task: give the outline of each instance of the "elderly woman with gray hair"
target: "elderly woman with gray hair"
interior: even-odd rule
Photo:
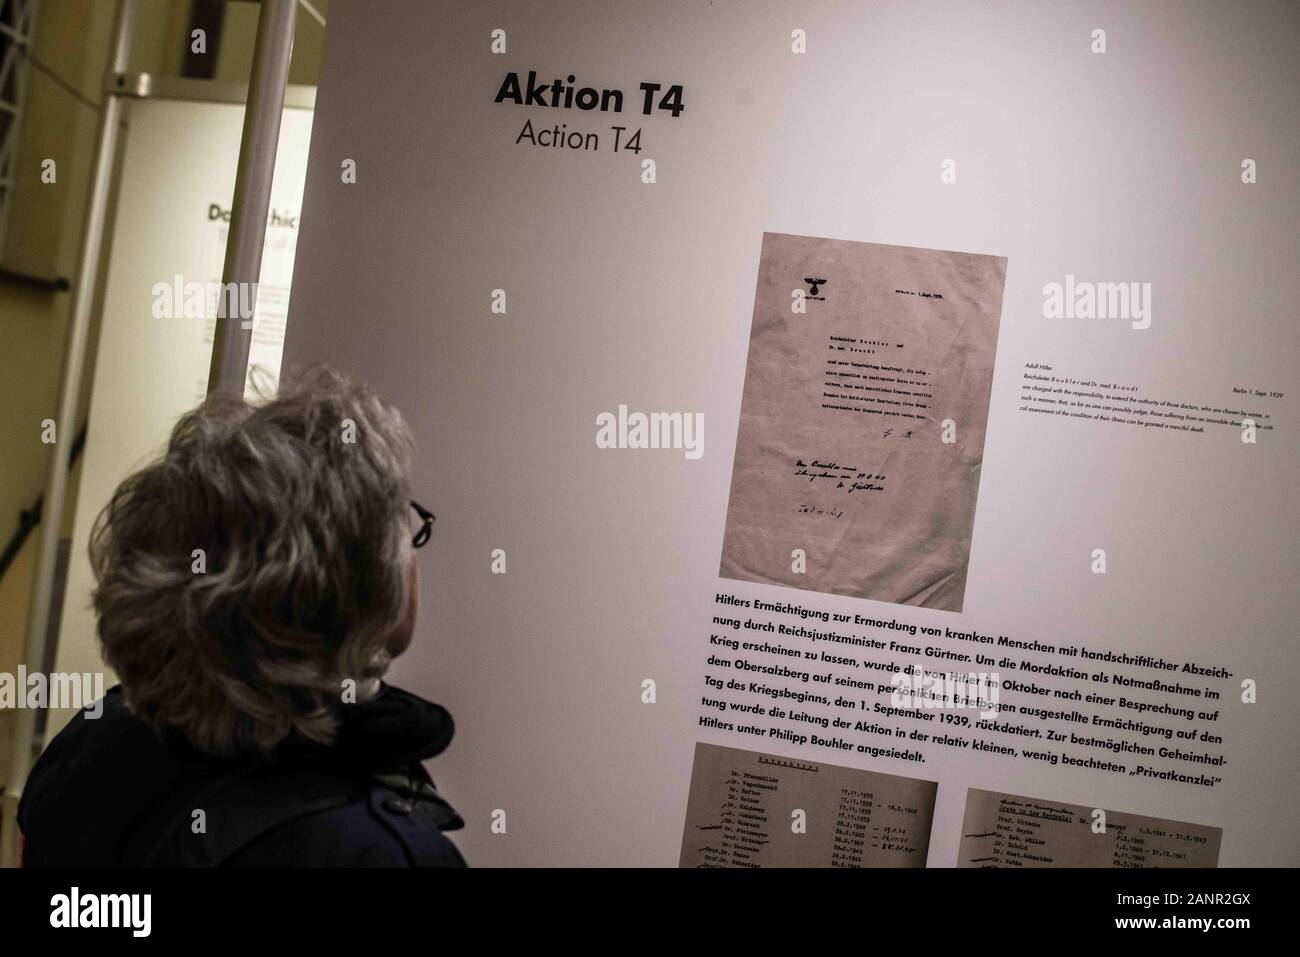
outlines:
[[[107,693],[100,718],[83,710],[51,742],[28,778],[19,811],[26,866],[464,866],[460,853],[442,833],[464,824],[436,790],[421,762],[443,751],[453,734],[452,717],[441,707],[383,683],[382,674],[411,641],[418,605],[414,550],[428,540],[433,516],[408,498],[408,476],[414,443],[400,413],[359,382],[319,368],[262,405],[215,397],[180,419],[161,458],[122,483],[97,521],[91,542],[99,639],[122,684]]]

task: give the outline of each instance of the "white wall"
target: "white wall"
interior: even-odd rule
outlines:
[[[421,441],[414,494],[439,515],[423,564],[422,626],[393,679],[448,705],[460,731],[433,774],[470,825],[457,839],[474,864],[675,864],[695,740],[752,748],[753,741],[695,729],[716,591],[1024,637],[1218,662],[1268,683],[1267,704],[1229,708],[1223,723],[1232,765],[1227,784],[1211,790],[961,755],[914,767],[886,760],[862,766],[940,780],[930,864],[954,863],[966,787],[989,788],[1224,827],[1221,865],[1297,863],[1295,728],[1297,539],[1294,513],[1297,261],[1295,156],[1293,15],[1278,4],[1240,12],[1214,4],[662,3],[357,4],[337,0],[330,12],[286,362],[327,359],[364,375],[405,409]],[[761,235],[766,230],[1007,256],[1009,265],[965,609],[961,616],[720,581],[717,574]],[[1155,392],[1226,401],[1234,384],[1255,383],[1288,392],[1275,440],[1245,448],[1233,429],[1201,436],[1109,432],[1017,413],[1020,369],[1033,360],[1142,383]],[[1066,275],[1154,284],[1152,328],[1045,321],[1041,287]],[[705,413],[706,455],[597,450],[594,416],[618,407]],[[505,72],[530,70],[630,92],[621,118],[493,103]],[[641,155],[540,150],[514,142],[525,120],[607,132],[612,121],[643,130]],[[685,113],[639,118],[633,105],[638,82],[685,83]],[[1108,549],[1110,574],[1088,573],[1095,547]],[[1244,187],[1239,162],[1256,158],[1261,182]],[[1090,54],[1090,32],[1106,27],[1110,52]],[[507,29],[508,54],[489,53],[491,29]],[[489,574],[493,548],[507,550],[508,574]],[[808,54],[791,55],[790,31],[807,30]],[[508,315],[489,312],[494,288],[508,291]],[[658,704],[640,703],[642,679],[658,681]],[[342,159],[358,161],[358,183],[340,183]],[[639,181],[642,158],[657,160],[657,184]],[[494,808],[508,811],[506,835],[488,830]],[[958,183],[939,182],[944,159],[957,159]]]

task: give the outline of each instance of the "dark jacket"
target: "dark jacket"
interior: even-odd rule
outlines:
[[[337,741],[329,747],[294,739],[278,750],[273,760],[233,762],[202,755],[176,736],[160,736],[127,710],[118,686],[105,694],[102,716],[92,719],[83,710],[57,735],[38,760],[23,791],[18,814],[25,866],[466,866],[459,852],[442,831],[463,827],[463,821],[438,793],[420,762],[443,751],[454,733],[450,714],[440,706],[385,685],[374,700],[342,707]]]

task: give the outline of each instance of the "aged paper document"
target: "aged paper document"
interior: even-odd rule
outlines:
[[[770,233],[764,234],[720,570],[721,576],[951,611],[962,610],[1007,260],[999,257]]]
[[[937,785],[933,782],[713,745],[696,743],[680,861],[682,867],[925,867]]]
[[[960,867],[1085,867],[1096,868],[1217,867],[1222,829],[1103,809],[1104,823],[1095,808],[970,788],[967,798],[959,856]]]

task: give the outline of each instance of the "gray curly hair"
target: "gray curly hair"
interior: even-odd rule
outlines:
[[[214,754],[268,754],[293,733],[323,744],[333,739],[344,680],[353,678],[359,687],[383,673],[389,661],[383,642],[406,617],[411,589],[411,524],[407,501],[413,441],[401,413],[360,382],[323,366],[282,384],[279,397],[258,405],[230,397],[214,397],[178,420],[162,458],[124,480],[96,521],[89,548],[97,583],[94,602],[105,659],[119,674],[128,708],[157,730],[179,730],[197,749]],[[197,573],[200,548],[207,570]]]

